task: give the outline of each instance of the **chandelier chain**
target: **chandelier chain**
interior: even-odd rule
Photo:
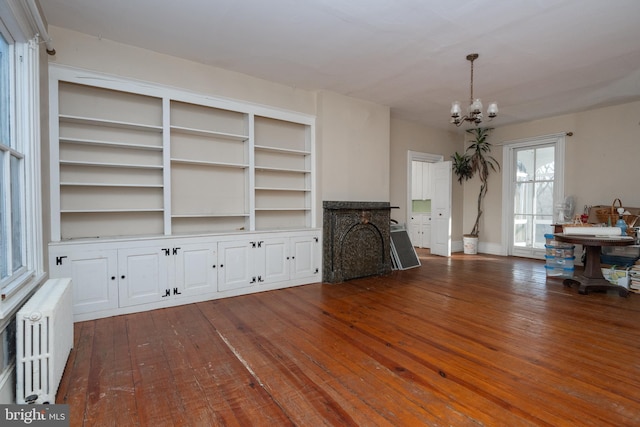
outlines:
[[[473,94],[474,80],[474,59],[476,58],[472,58],[471,60],[470,58],[471,66],[471,70],[470,89],[470,104],[472,104],[474,100]]]

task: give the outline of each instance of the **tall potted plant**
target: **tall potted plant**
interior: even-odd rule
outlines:
[[[477,128],[467,129],[466,132],[473,135],[471,142],[465,151],[461,154],[456,151],[452,157],[453,170],[460,184],[476,176],[479,178],[481,183],[477,201],[477,213],[474,225],[470,233],[463,236],[464,240],[464,253],[477,253],[477,244],[479,233],[479,223],[483,212],[482,208],[484,198],[488,190],[488,179],[491,171],[500,171],[500,166],[496,159],[491,156],[491,151],[492,145],[487,139],[492,128]]]

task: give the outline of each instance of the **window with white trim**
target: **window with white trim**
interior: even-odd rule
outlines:
[[[43,276],[42,255],[41,207],[39,151],[40,138],[39,103],[38,46],[34,39],[29,41],[23,34],[15,34],[15,24],[12,32],[7,29],[5,16],[0,16],[0,321],[14,311]]]
[[[15,117],[12,89],[13,43],[9,43],[4,36],[0,33],[0,254],[0,280],[4,287],[11,277],[18,274],[24,267],[23,246],[23,234],[24,221],[22,208],[24,167],[24,154],[17,140],[12,136],[16,133],[12,121]]]

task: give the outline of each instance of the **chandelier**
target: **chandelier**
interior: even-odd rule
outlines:
[[[478,98],[474,99],[473,92],[473,62],[480,56],[476,53],[467,55],[466,59],[471,62],[471,73],[470,96],[470,100],[466,115],[461,116],[462,112],[460,102],[456,101],[452,103],[451,112],[451,122],[457,126],[459,126],[465,122],[472,122],[478,125],[483,121],[482,106],[481,100]],[[490,120],[497,116],[498,108],[496,101],[489,104],[487,111],[487,115]]]

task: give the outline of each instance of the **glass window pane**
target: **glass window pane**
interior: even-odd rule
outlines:
[[[553,215],[553,197],[554,195],[553,182],[541,182],[535,184],[536,190],[536,214]]]
[[[23,238],[22,239],[23,229],[22,202],[23,191],[22,186],[22,160],[12,155],[10,168],[11,182],[11,213],[12,255],[12,272],[16,271],[23,266],[22,246]]]
[[[531,223],[531,216],[523,215],[515,215],[514,220],[514,246],[526,247],[528,242],[530,241],[530,234],[529,230],[531,229],[530,221]]]
[[[529,149],[525,150],[521,150],[516,153],[516,181],[529,181],[533,179],[535,168],[535,153],[533,149]]]
[[[5,196],[6,192],[4,184],[2,185],[5,179],[5,159],[8,154],[4,151],[0,151],[0,279],[5,279],[8,275],[8,260],[7,256],[8,252],[8,238],[6,231],[8,230],[6,222],[7,215],[5,203]]]
[[[533,197],[534,183],[517,183],[515,187],[514,206],[514,214],[533,214]]]
[[[535,223],[534,238],[533,247],[535,248],[544,249],[546,242],[545,234],[548,234],[552,223],[553,217],[549,215],[536,215]]]
[[[10,76],[9,72],[11,63],[10,58],[10,46],[2,35],[0,33],[0,144],[4,144],[6,146],[11,146],[10,141],[10,86],[9,82]]]
[[[546,180],[554,180],[554,163],[555,147],[549,145],[549,147],[536,148],[536,174],[535,178],[537,181]]]

